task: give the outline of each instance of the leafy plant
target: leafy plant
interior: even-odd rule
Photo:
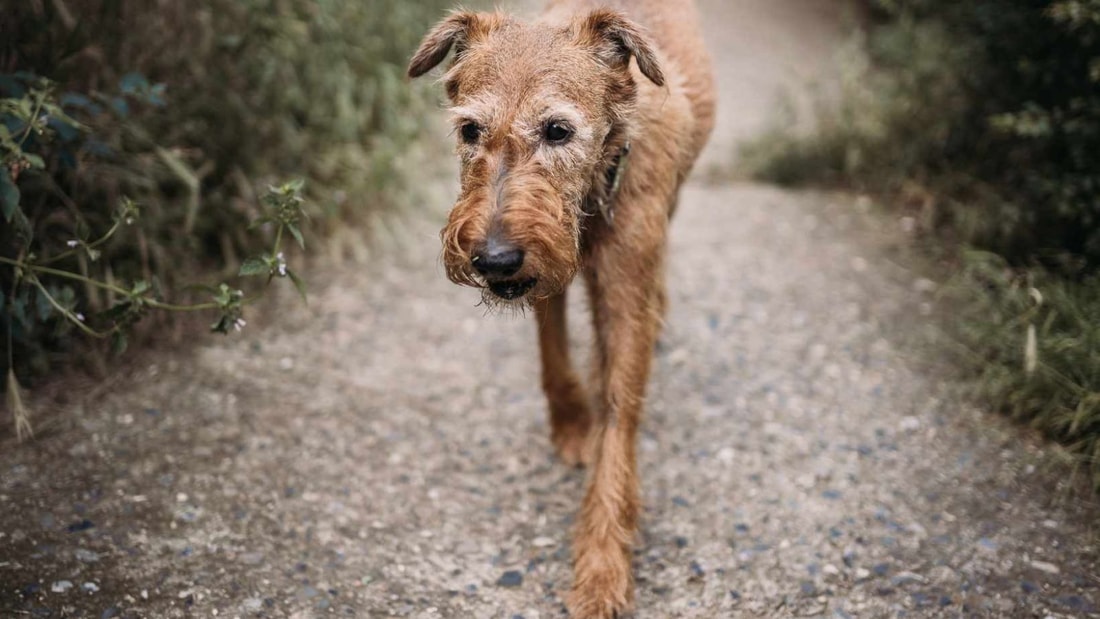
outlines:
[[[244,326],[243,307],[256,299],[223,283],[207,288],[211,301],[179,304],[165,301],[157,280],[138,279],[126,284],[110,277],[110,264],[102,263],[102,249],[125,228],[140,225],[140,208],[125,196],[114,213],[110,227],[97,237],[88,236],[88,225],[77,225],[75,237],[67,240],[64,249],[55,252],[49,243],[36,243],[35,232],[39,223],[27,215],[20,200],[19,179],[44,173],[45,165],[42,155],[27,150],[29,136],[35,135],[38,148],[46,148],[57,135],[50,123],[63,123],[74,130],[83,131],[84,127],[65,113],[53,98],[53,85],[46,79],[34,78],[24,97],[0,99],[0,180],[4,186],[0,198],[0,213],[10,226],[0,260],[11,272],[1,278],[7,289],[0,296],[6,333],[6,388],[20,438],[31,432],[20,397],[15,360],[17,329],[22,339],[39,328],[52,324],[55,331],[63,332],[74,328],[91,338],[110,339],[116,353],[125,349],[130,328],[152,310],[179,312],[210,310],[221,314],[211,329],[225,334]],[[304,250],[305,244],[300,225],[304,215],[303,180],[269,188],[261,202],[266,212],[254,221],[253,227],[267,225],[275,228],[273,247],[269,251],[243,261],[239,276],[266,275],[266,284],[275,278],[289,278],[305,299],[304,282],[288,267],[282,250],[284,231],[290,234]],[[84,306],[70,284],[74,282],[110,293],[113,302],[105,310],[96,312]]]

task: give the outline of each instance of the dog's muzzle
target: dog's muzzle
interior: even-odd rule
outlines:
[[[536,284],[535,278],[515,278],[523,266],[525,252],[521,249],[495,239],[491,238],[484,249],[473,256],[471,260],[472,266],[482,277],[493,294],[507,300],[512,300],[522,297]]]

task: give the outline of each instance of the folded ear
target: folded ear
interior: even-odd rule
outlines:
[[[635,58],[642,73],[656,85],[663,86],[665,82],[664,76],[656,57],[653,45],[643,28],[618,11],[604,8],[594,10],[580,20],[578,31],[581,42],[595,46],[600,57],[611,66],[624,66],[628,64],[631,56]]]
[[[483,31],[481,17],[476,13],[464,11],[455,11],[433,28],[425,37],[410,62],[407,71],[409,77],[414,78],[424,74],[442,62],[451,48],[455,47],[456,55],[462,54],[471,38],[471,34]]]

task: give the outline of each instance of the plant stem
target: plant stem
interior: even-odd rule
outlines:
[[[107,241],[117,231],[121,224],[121,220],[115,222],[112,226],[103,236],[96,240],[85,245],[85,249],[94,249]],[[73,255],[80,251],[81,248],[77,247],[52,257],[40,260],[44,264],[51,264]]]
[[[0,262],[17,266],[30,271],[84,282],[103,289],[111,291],[128,298],[133,296],[131,292],[120,287],[109,284],[78,274],[62,270],[36,265],[10,259],[0,256]],[[216,309],[221,307],[215,302],[186,305],[175,304],[142,297],[142,301],[150,307],[170,311],[198,311]],[[261,297],[250,297],[241,301],[242,304],[251,304]]]
[[[31,278],[30,281],[56,310],[62,314],[67,319],[78,327],[88,335],[101,339],[107,337],[111,332],[101,333],[96,331],[87,325],[78,317],[55,300],[37,278]]]
[[[41,110],[46,98],[46,93],[40,93],[33,113],[21,138],[18,143],[20,150],[34,127],[35,120],[37,119],[38,115]]]
[[[71,272],[33,264],[28,264],[22,261],[16,261],[0,256],[0,263],[10,264],[28,270],[36,272],[79,281],[93,285],[128,297],[131,293],[119,287],[86,277],[82,275]]]

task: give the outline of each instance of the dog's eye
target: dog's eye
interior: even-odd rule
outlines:
[[[461,126],[460,131],[463,141],[468,144],[476,143],[481,134],[481,128],[476,123],[468,122]]]
[[[554,121],[547,124],[545,131],[545,137],[548,142],[558,144],[568,141],[574,132],[566,125],[562,123]]]

